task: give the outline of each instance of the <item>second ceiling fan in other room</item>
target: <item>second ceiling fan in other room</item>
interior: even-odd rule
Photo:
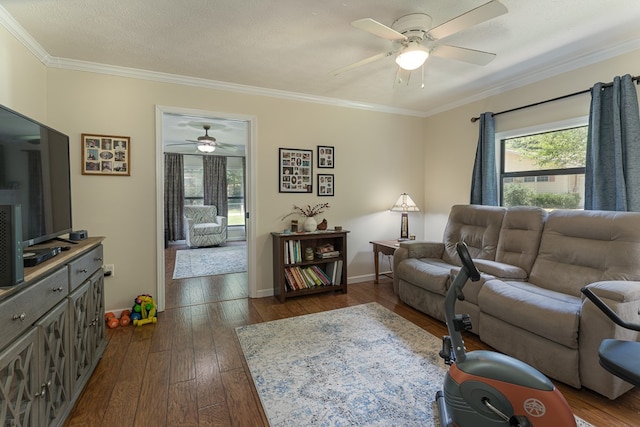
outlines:
[[[208,132],[212,127],[209,125],[202,125],[206,135],[199,136],[196,140],[187,140],[187,143],[171,144],[167,145],[176,145],[197,144],[196,147],[199,152],[204,153],[211,153],[215,151],[217,147],[223,148],[231,151],[235,151],[238,149],[235,145],[218,142],[215,137],[209,135]]]

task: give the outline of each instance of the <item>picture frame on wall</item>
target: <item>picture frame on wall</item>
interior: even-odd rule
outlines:
[[[285,148],[279,148],[279,192],[284,193],[313,193],[313,151],[309,150]]]
[[[130,137],[124,136],[120,136],[93,134],[83,134],[81,135],[82,155],[82,168],[81,170],[83,175],[95,175],[130,176],[131,171],[130,154]]]
[[[318,168],[334,168],[334,164],[335,150],[333,146],[317,146]]]
[[[334,174],[317,174],[317,189],[318,187],[317,194],[319,196],[334,196],[334,192],[335,182]]]

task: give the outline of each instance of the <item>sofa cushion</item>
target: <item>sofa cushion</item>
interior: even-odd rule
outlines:
[[[204,236],[212,234],[219,233],[222,231],[222,225],[215,223],[202,223],[200,224],[195,224],[193,227],[193,235],[198,236]]]
[[[398,269],[394,274],[413,285],[444,296],[448,288],[450,281],[450,277],[451,265],[443,262],[442,260],[430,258],[423,258],[419,259],[413,258],[409,258],[404,260],[399,264]]]
[[[473,260],[476,267],[481,273],[485,273],[496,277],[496,278],[516,280],[525,280],[528,276],[528,272],[516,266],[495,261],[487,260],[477,259]]]
[[[581,298],[568,295],[535,286],[525,282],[511,281],[507,282],[495,279],[484,283],[478,296],[479,305],[482,313],[486,313],[496,318],[572,349],[578,349],[578,332],[580,320]]]
[[[640,280],[640,212],[580,211],[556,210],[549,213],[542,236],[538,255],[532,269],[529,281],[544,288],[579,297],[581,288],[590,283],[607,280]]]
[[[545,210],[538,207],[519,206],[515,207],[510,207],[505,214],[501,227],[495,260],[502,263],[519,267],[526,272],[525,278],[529,274],[538,253],[541,235],[543,230],[547,214]]]
[[[506,208],[502,207],[478,205],[456,205],[452,207],[444,234],[444,251],[442,260],[450,264],[460,266],[461,264],[456,249],[456,244],[462,240],[466,243],[472,258],[495,260],[499,233]]]

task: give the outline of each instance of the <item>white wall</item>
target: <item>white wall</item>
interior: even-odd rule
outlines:
[[[487,111],[498,112],[588,89],[598,82],[611,82],[614,76],[628,74],[637,75],[639,70],[637,66],[640,50],[630,53],[501,94],[429,117],[425,121],[425,195],[426,213],[424,217],[425,225],[425,236],[430,240],[441,240],[449,211],[452,205],[469,203],[471,176],[478,136],[478,123],[471,123],[470,118]],[[589,113],[590,96],[589,93],[495,117],[496,133],[585,116]]]
[[[47,123],[47,84],[46,77],[47,67],[41,62],[19,42],[0,25],[0,104],[12,109],[43,123]]]
[[[156,246],[164,243],[156,240],[155,200],[155,106],[159,105],[256,116],[257,120],[257,169],[256,209],[251,213],[256,219],[257,286],[262,294],[272,291],[271,231],[283,230],[289,222],[280,220],[293,206],[329,201],[331,208],[325,215],[330,225],[341,225],[350,232],[348,268],[351,280],[369,279],[373,271],[373,256],[369,240],[395,238],[399,233],[399,215],[387,211],[402,191],[413,193],[419,206],[423,204],[424,185],[422,158],[422,119],[418,118],[258,96],[61,69],[49,69],[47,73],[49,125],[70,135],[71,145],[74,227],[87,229],[91,235],[105,235],[105,263],[115,264],[115,276],[106,281],[106,308],[127,307],[137,294],[156,292]],[[314,181],[316,173],[335,173],[335,197],[278,193],[278,147],[310,149],[314,150]],[[131,177],[85,176],[80,173],[80,133],[122,135],[131,137]],[[318,170],[315,166],[316,145],[335,145],[335,169]],[[420,217],[412,223],[412,234],[423,235]]]

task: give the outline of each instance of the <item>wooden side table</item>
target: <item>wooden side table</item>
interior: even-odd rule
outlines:
[[[381,253],[385,255],[393,255],[395,251],[399,246],[398,240],[385,240],[383,241],[369,241],[373,246],[374,257],[375,275],[374,283],[378,285],[379,279],[379,254]],[[390,278],[392,276],[386,275]]]

